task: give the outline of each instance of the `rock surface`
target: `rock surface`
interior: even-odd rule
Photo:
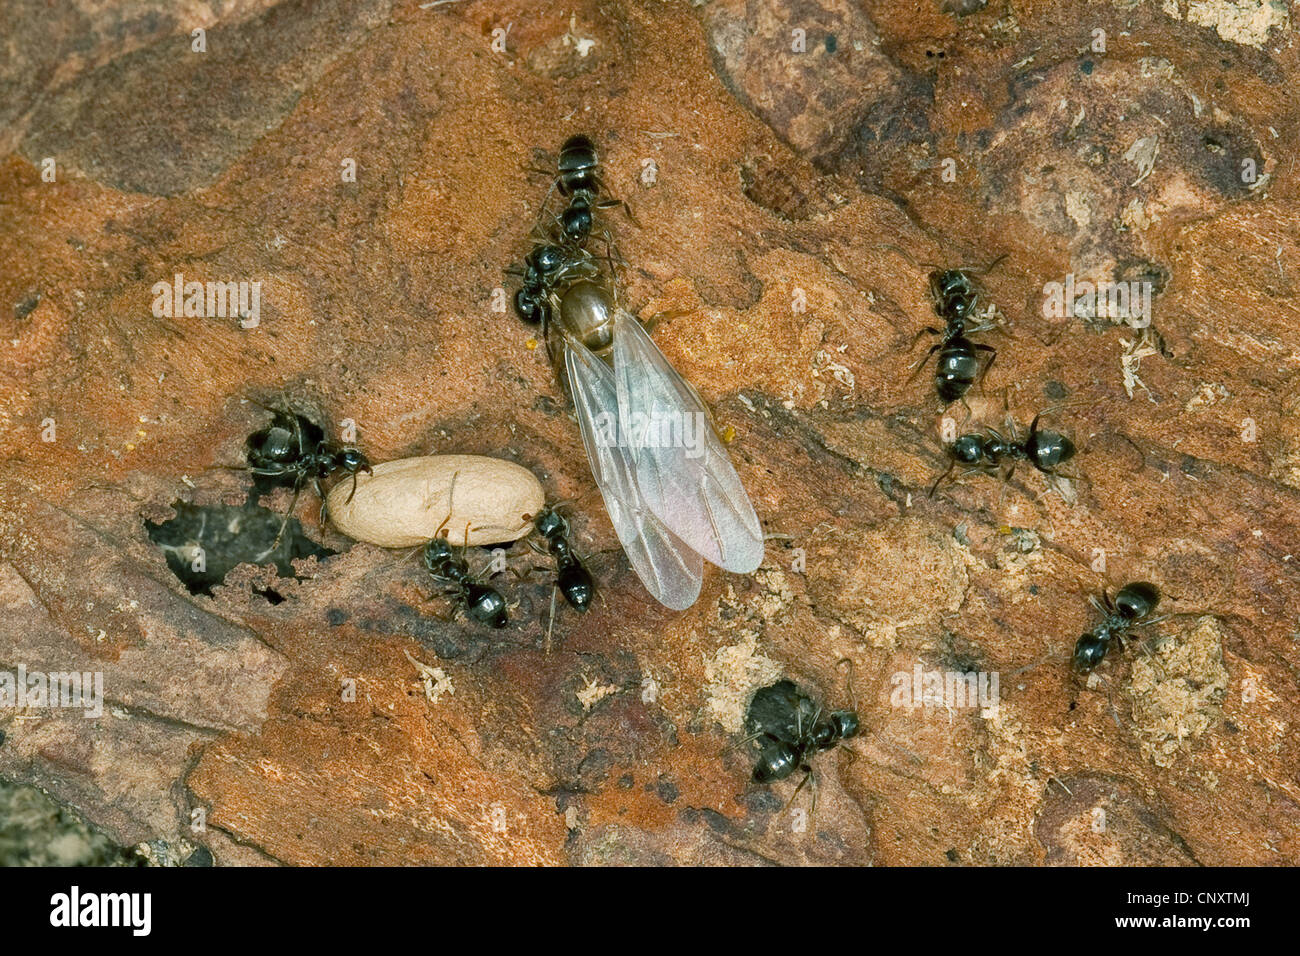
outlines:
[[[1284,5],[1155,3],[992,3],[961,18],[933,3],[737,0],[696,3],[305,3],[133,3],[18,4],[4,42],[0,187],[0,669],[103,671],[105,712],[0,710],[0,777],[40,787],[124,845],[207,846],[218,864],[508,863],[1297,864],[1300,860],[1300,343],[1298,47]],[[630,270],[624,298],[642,316],[665,311],[654,338],[712,406],[770,539],[764,568],[747,579],[709,571],[699,603],[678,615],[651,604],[620,553],[543,349],[503,305],[504,268],[521,260],[547,179],[528,170],[579,130],[600,144],[611,190],[631,203],[639,227],[610,214]],[[537,473],[551,498],[573,500],[575,535],[603,588],[586,616],[559,607],[548,639],[551,587],[544,560],[519,544],[510,551],[512,626],[493,633],[459,619],[413,561],[315,529],[311,495],[298,504],[305,528],[336,555],[298,561],[299,581],[244,565],[210,596],[187,592],[147,533],[180,503],[234,506],[247,500],[241,445],[281,396],[333,428],[351,418],[372,461],[449,452],[510,458]],[[971,428],[1044,411],[1080,445],[1073,506],[1026,467],[1006,487],[978,474],[925,494],[944,464],[941,411],[925,374],[908,383],[917,332],[934,321],[923,263],[976,267],[1006,256],[981,282],[1008,322],[984,390],[971,392]],[[786,674],[832,708],[848,704],[844,658],[851,659],[862,735],[816,759],[817,810],[791,781],[757,787],[738,734],[751,690]],[[1097,620],[1087,596],[1136,578],[1160,584],[1168,616],[1082,681],[1067,668],[1074,640]],[[1089,313],[1044,316],[1045,285],[1070,276],[1151,283],[1156,337]],[[261,281],[259,322],[154,313],[155,283]],[[984,710],[944,696],[900,699],[916,670],[998,675],[999,707]],[[431,694],[415,661],[443,672]]]

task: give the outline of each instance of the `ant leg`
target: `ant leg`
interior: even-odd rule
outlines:
[[[943,331],[932,327],[926,327],[917,332],[909,345],[908,350],[910,351],[922,337],[927,334],[940,336],[944,334]]]
[[[1081,474],[1068,473],[1054,470],[1050,474],[1051,476],[1082,483],[1091,487],[1091,481],[1085,475]]]
[[[913,381],[922,369],[928,362],[931,356],[943,346],[941,341],[930,348],[922,359],[913,366],[913,370],[908,377],[905,384]],[[926,329],[922,334],[926,331],[934,331]]]
[[[647,333],[651,333],[660,321],[670,320],[690,314],[697,310],[691,309],[676,309],[660,312],[640,320]]]
[[[300,459],[306,457],[306,452],[303,435],[298,415],[286,409],[285,413],[293,422],[294,431]]]
[[[544,173],[553,177],[551,183],[540,207],[541,212],[547,210],[552,196],[553,196],[559,182],[558,177],[554,176],[554,171],[543,170],[535,168],[532,171]]]
[[[991,346],[981,343],[973,343],[974,349],[985,352],[990,353],[989,361],[984,366],[978,377],[977,381],[982,391],[985,378],[995,362],[997,350]]]
[[[312,484],[314,490],[321,501],[321,508],[319,516],[319,525],[323,528],[327,519],[328,506],[326,496],[322,488],[319,478],[312,478]]]
[[[624,270],[629,267],[626,260],[622,255],[617,244],[607,226],[602,225],[598,237],[605,247],[605,256],[612,274],[618,271]]]
[[[940,483],[952,473],[955,468],[956,459],[952,457],[946,470],[941,473],[935,480],[931,486],[928,493],[928,497],[933,498],[936,490]]]
[[[616,205],[621,206],[630,221],[640,229],[641,225],[632,212],[631,207],[626,201],[610,195],[608,199],[598,201],[595,208],[611,208]],[[602,177],[596,176],[595,181],[600,191],[609,194],[608,185]]]
[[[814,728],[816,727],[824,708],[819,704],[814,713],[811,722],[811,727]]]
[[[295,484],[294,491],[289,508],[285,515],[275,538],[270,546],[255,557],[253,561],[261,561],[278,549],[283,538],[287,525],[292,517],[301,489],[301,482]]]
[[[734,741],[728,744],[719,755],[726,754],[729,750],[742,748],[747,744],[761,737],[767,736],[775,739],[772,735],[765,731],[760,730],[738,741]]]
[[[1131,624],[1132,627],[1141,626],[1148,626],[1162,621],[1168,619],[1174,615],[1171,614],[1166,614],[1155,618],[1151,618]]]
[[[632,211],[630,204],[621,199],[611,199],[602,201],[596,204],[595,208],[601,210],[617,206],[621,207],[630,222],[639,229],[643,227]]]
[[[549,656],[551,652],[552,642],[552,634],[557,602],[558,586],[553,586],[550,604],[550,610],[547,630],[544,645],[544,655]]]
[[[999,505],[1000,510],[1005,501],[1006,492],[1015,469],[1014,463],[1011,463],[1004,472],[999,475],[1000,482]]]
[[[811,769],[805,766],[805,775],[783,808],[783,813],[789,810],[799,793],[812,777],[812,773]]]
[[[964,394],[959,398],[959,402],[965,411],[965,415],[960,425],[964,427],[966,423],[969,422],[973,415],[973,412]]]
[[[547,244],[566,245],[571,242],[565,234],[559,215],[543,207],[539,212],[538,217],[530,231],[530,236],[540,244]],[[548,216],[551,221],[548,227],[544,228],[542,220]]]

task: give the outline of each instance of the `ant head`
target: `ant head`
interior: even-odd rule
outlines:
[[[929,277],[931,293],[938,299],[944,299],[973,297],[975,287],[966,271],[959,269],[934,270]]]
[[[836,739],[846,739],[856,736],[860,729],[860,721],[855,711],[844,710],[832,712],[828,721],[834,731]]]
[[[539,324],[549,320],[551,309],[549,302],[542,296],[536,295],[526,289],[519,289],[514,296],[514,306],[516,313],[522,320],[531,324]]]
[[[550,244],[537,245],[528,255],[525,262],[543,276],[550,276],[557,272],[565,265],[567,258],[565,252],[561,247]]]
[[[552,508],[545,508],[534,518],[534,526],[539,535],[545,538],[551,538],[568,534],[568,523],[566,519]]]
[[[356,448],[345,448],[337,453],[335,462],[336,466],[351,474],[362,472],[372,474],[373,470],[366,456]]]
[[[434,573],[448,561],[454,557],[454,550],[440,528],[439,535],[425,544],[423,551],[423,560],[426,570]]]
[[[966,434],[958,437],[951,447],[951,454],[958,461],[964,464],[977,464],[984,455],[984,440],[979,434]]]
[[[589,236],[593,227],[594,219],[589,202],[583,194],[574,197],[573,201],[561,214],[560,219],[562,231],[567,239],[576,242],[581,242]]]

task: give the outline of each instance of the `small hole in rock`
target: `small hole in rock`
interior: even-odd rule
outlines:
[[[324,558],[337,553],[314,542],[304,534],[299,520],[291,518],[278,545],[271,550],[284,516],[252,503],[240,507],[222,506],[199,506],[177,501],[173,506],[177,516],[160,524],[145,524],[149,537],[162,551],[170,569],[192,594],[212,595],[212,586],[222,583],[231,570],[240,564],[273,564],[282,578],[296,577],[291,561],[312,556]],[[283,602],[284,596],[272,588],[254,589],[274,605]]]

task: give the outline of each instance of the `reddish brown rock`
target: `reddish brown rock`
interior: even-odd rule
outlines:
[[[8,59],[0,234],[0,664],[103,671],[105,717],[0,712],[0,775],[43,787],[124,843],[205,844],[220,863],[1285,863],[1300,861],[1300,757],[1296,743],[1300,536],[1295,169],[1300,120],[1284,99],[1300,71],[1285,22],[1258,45],[1142,6],[1035,3],[953,17],[934,4],[492,4],[242,5],[216,23],[128,16],[93,6],[19,13],[25,56]],[[765,567],[748,579],[708,573],[699,603],[678,615],[651,604],[621,555],[536,333],[492,307],[506,267],[522,258],[546,180],[528,169],[578,130],[599,142],[611,190],[631,203],[639,228],[614,214],[632,309],[667,313],[653,335],[711,404],[770,539]],[[552,498],[574,500],[576,539],[602,586],[586,616],[560,605],[549,641],[550,577],[527,549],[511,551],[512,626],[496,633],[450,618],[450,604],[414,561],[315,529],[316,502],[299,502],[306,532],[335,553],[297,562],[298,581],[244,566],[208,595],[188,592],[148,534],[181,503],[243,506],[242,444],[281,395],[331,426],[352,418],[372,460],[443,453],[495,455],[534,470]],[[929,376],[908,382],[917,331],[934,322],[923,263],[978,265],[1008,254],[981,282],[1009,322],[996,362],[963,427],[1027,420],[1043,409],[1079,443],[1077,502],[1071,506],[1026,468],[1006,487],[977,474],[925,495],[946,460]],[[752,757],[736,747],[748,693],[784,673],[831,707],[849,698],[842,658],[852,659],[860,737],[815,758],[819,795],[751,783]],[[1167,347],[1136,360],[1133,329],[1042,313],[1044,285],[1071,273],[1160,278],[1154,318]],[[1073,642],[1098,619],[1086,596],[1137,578],[1164,589],[1158,647],[1113,653],[1088,682],[1067,670]],[[262,281],[259,325],[228,317],[154,317],[152,287],[180,272],[193,281]],[[997,711],[894,696],[916,669],[999,675]],[[1125,154],[1158,126],[1160,147],[1145,179]],[[807,21],[807,58],[784,61],[771,44]],[[1246,189],[1229,175],[1249,158],[1268,179]],[[188,52],[196,26],[208,29],[208,53]],[[1107,53],[1088,52],[1094,27],[1107,30]]]

